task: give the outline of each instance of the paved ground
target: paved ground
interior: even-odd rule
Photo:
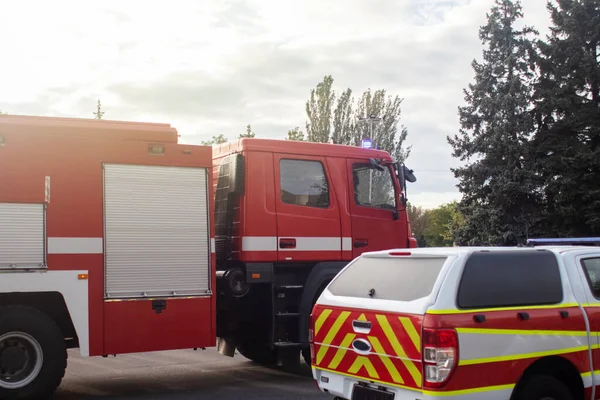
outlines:
[[[309,367],[302,362],[298,369],[285,371],[275,368],[267,368],[254,364],[238,354],[233,358],[219,355],[215,350],[197,351],[184,350],[176,351],[129,355],[120,355],[115,358],[80,358],[76,351],[69,351],[69,363],[65,378],[57,393],[56,400],[88,400],[92,399],[129,400],[139,400],[154,399],[159,400],[248,399],[331,399],[331,397],[318,391],[311,377]]]

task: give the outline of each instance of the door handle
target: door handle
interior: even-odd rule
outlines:
[[[368,240],[361,240],[359,239],[354,241],[354,247],[356,248],[360,247],[364,247],[368,246]]]
[[[289,249],[290,248],[296,248],[296,239],[290,238],[281,238],[279,242],[279,247],[283,249],[285,248]]]

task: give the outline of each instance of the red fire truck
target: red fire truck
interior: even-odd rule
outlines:
[[[165,124],[1,115],[0,120],[0,399],[42,398],[53,392],[60,383],[66,367],[68,348],[79,348],[82,357],[176,349],[218,347],[220,352],[232,356],[234,350],[257,362],[299,362],[300,351],[308,348],[307,333],[310,310],[320,292],[344,265],[362,252],[387,248],[415,247],[405,209],[406,181],[415,181],[411,171],[382,151],[345,146],[256,139],[245,139],[214,147],[179,144],[177,130]]]

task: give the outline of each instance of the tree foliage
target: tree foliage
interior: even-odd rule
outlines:
[[[454,245],[454,241],[455,231],[461,228],[463,221],[463,216],[458,210],[458,202],[452,202],[439,206],[438,208],[426,210],[420,207],[408,203],[407,210],[412,232],[417,241],[419,247],[448,247]]]
[[[522,242],[532,233],[532,229],[539,220],[540,197],[535,183],[537,178],[529,167],[529,140],[534,130],[534,121],[530,113],[532,101],[532,84],[535,78],[533,37],[537,33],[530,27],[515,28],[515,23],[523,17],[520,2],[509,0],[495,0],[495,4],[488,16],[487,24],[480,28],[479,35],[484,47],[482,62],[472,61],[472,67],[475,73],[474,82],[464,91],[466,105],[459,107],[460,134],[447,138],[453,149],[453,156],[467,163],[462,167],[453,169],[454,175],[460,180],[458,186],[463,196],[458,209],[466,217],[460,228],[455,232],[457,241],[461,244],[478,245],[515,245]]]
[[[600,0],[558,0],[556,4],[548,3],[547,7],[551,17],[550,33],[545,41],[540,41],[538,45],[539,52],[538,65],[540,77],[535,86],[535,112],[537,130],[532,145],[533,149],[534,169],[540,180],[540,191],[543,195],[545,216],[541,227],[546,235],[564,237],[597,235],[600,230],[600,124]]]
[[[240,139],[245,138],[253,138],[255,137],[255,133],[253,132],[250,124],[248,124],[246,128],[246,132],[245,133],[241,133],[238,138]]]
[[[307,140],[315,142],[340,144],[358,146],[364,138],[370,137],[375,146],[390,153],[397,161],[404,161],[410,153],[410,148],[404,149],[403,145],[408,133],[406,128],[399,125],[401,117],[401,105],[403,100],[398,96],[390,97],[384,89],[374,90],[368,89],[358,99],[354,99],[352,90],[348,88],[337,98],[336,93],[333,89],[334,78],[330,75],[324,77],[310,93],[310,97],[306,104],[307,120]],[[381,120],[372,127],[372,133],[368,124],[361,120],[361,117],[368,117],[373,116]]]
[[[98,99],[97,103],[97,107],[96,112],[93,112],[95,119],[102,119],[105,113],[106,112],[102,110],[102,107],[100,99]]]
[[[332,88],[333,80],[332,76],[325,76],[323,80],[317,84],[316,88],[311,89],[310,98],[306,104],[306,110],[308,121],[306,124],[307,140],[313,142],[328,142],[330,137],[331,125],[332,108],[334,101],[335,95]]]
[[[219,134],[212,137],[210,140],[206,141],[202,141],[201,144],[205,146],[211,146],[215,144],[221,144],[227,142],[228,140],[223,134]]]
[[[300,127],[296,127],[293,129],[288,131],[287,138],[287,140],[300,141],[304,141],[304,133],[298,128]]]

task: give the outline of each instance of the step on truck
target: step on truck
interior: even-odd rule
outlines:
[[[320,290],[349,260],[366,250],[414,246],[404,206],[406,191],[400,182],[415,180],[410,171],[381,151],[334,145],[246,139],[215,148],[181,144],[176,130],[167,124],[0,115],[0,399],[41,399],[53,393],[62,380],[67,363],[67,349],[77,348],[83,357],[166,350],[216,347],[230,356],[232,347],[255,361],[274,362],[287,355],[290,362],[299,361],[303,342],[307,350],[308,315]]]
[[[552,239],[531,240],[528,248],[460,248],[401,249],[365,253],[342,270],[323,292],[312,311],[310,331],[313,376],[320,390],[340,399],[367,400],[485,399],[490,400],[590,400],[600,398],[600,246],[600,238]]]

